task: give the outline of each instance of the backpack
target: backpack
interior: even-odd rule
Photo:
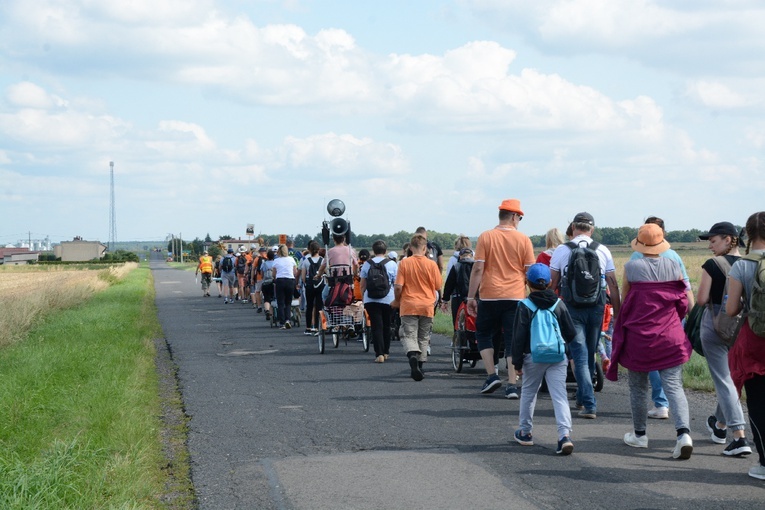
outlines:
[[[234,268],[233,264],[232,257],[226,256],[221,260],[220,268],[222,272],[231,272]]]
[[[470,278],[474,262],[473,260],[463,260],[456,263],[455,267],[456,271],[455,293],[463,299],[467,297],[469,288]]]
[[[728,275],[732,266],[724,256],[714,256],[713,260],[725,277],[725,283],[723,293],[723,302],[719,309],[717,314],[714,313],[714,309],[711,302],[707,305],[713,318],[713,326],[715,331],[720,338],[728,347],[732,346],[736,339],[744,320],[743,311],[736,316],[732,317],[727,314],[725,308],[725,302],[727,301],[728,289]]]
[[[366,288],[368,297],[372,299],[384,299],[389,293],[391,288],[389,276],[385,266],[390,260],[387,256],[380,262],[375,262],[371,259],[368,260],[369,268],[366,279]]]
[[[757,265],[752,286],[751,295],[748,302],[748,320],[749,326],[753,333],[761,337],[765,337],[765,255],[753,254],[749,254],[742,258],[755,262]]]
[[[426,256],[434,262],[438,263],[438,253],[441,247],[435,242],[428,242],[427,245]]]
[[[324,283],[320,280],[313,280],[318,271],[324,259],[320,256],[318,261],[314,262],[310,255],[307,259],[309,263],[309,266],[306,273],[306,285],[313,285],[314,288],[320,288]]]
[[[593,240],[588,246],[581,246],[573,242],[565,243],[571,250],[568,263],[567,270],[563,276],[561,287],[561,294],[565,302],[577,308],[590,307],[596,305],[599,301],[601,293],[600,261],[596,251],[600,245]]]
[[[554,313],[555,309],[560,302],[559,298],[552,307],[545,309],[540,309],[528,298],[521,301],[533,312],[530,324],[530,345],[533,363],[556,363],[565,359],[565,346],[557,318]]]
[[[325,300],[324,305],[328,307],[342,307],[350,305],[353,300],[353,290],[351,285],[344,279],[338,278],[330,288],[327,296]]]
[[[236,272],[239,274],[245,274],[247,265],[247,261],[245,256],[244,255],[240,255],[237,259],[236,266]]]

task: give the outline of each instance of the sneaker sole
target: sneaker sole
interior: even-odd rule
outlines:
[[[492,393],[498,389],[501,385],[501,381],[497,380],[495,381],[494,381],[485,388],[484,387],[481,391],[482,394],[487,394]]]
[[[765,473],[761,474],[758,473],[754,473],[750,470],[748,473],[749,476],[753,478],[761,480],[765,480]]]
[[[532,441],[528,441],[522,440],[514,436],[514,440],[521,445],[526,446],[533,446],[534,444],[532,439]]]
[[[682,460],[686,460],[690,458],[692,454],[693,450],[693,446],[691,445],[684,445],[686,446],[682,446],[680,452],[678,456],[673,455],[674,458]]]
[[[561,450],[555,452],[558,454],[561,455],[570,455],[573,451],[575,446],[571,443],[567,443],[562,446]]]
[[[510,399],[519,399],[519,395],[516,393],[505,394],[505,398]]]
[[[409,358],[409,362],[411,370],[411,375],[410,373],[412,379],[419,382],[419,381],[423,380],[424,376],[422,372],[419,367],[419,364],[417,359],[413,357]]]
[[[729,450],[723,450],[723,454],[727,456],[743,456],[750,455],[752,452],[751,447],[747,446],[743,446],[745,447],[740,447],[735,449]]]

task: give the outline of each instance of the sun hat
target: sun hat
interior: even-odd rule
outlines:
[[[653,224],[644,224],[639,228],[637,236],[631,243],[633,250],[646,255],[657,255],[665,251],[670,248],[670,244],[664,239],[664,234],[660,226]]]
[[[503,210],[513,212],[518,214],[522,216],[525,215],[521,209],[520,201],[517,199],[506,199],[502,201],[499,207],[499,210]]]
[[[573,220],[573,223],[582,223],[587,224],[594,227],[594,219],[592,215],[586,212],[581,212],[576,214]]]
[[[536,285],[549,285],[551,278],[551,274],[549,266],[541,263],[536,263],[531,265],[527,271],[526,276],[528,281]]]
[[[238,251],[241,253],[243,253],[247,250],[246,249],[244,246],[240,246]]]
[[[739,238],[739,232],[732,223],[728,222],[718,222],[713,225],[708,232],[705,233],[698,236],[701,240],[707,240],[711,237],[716,235],[736,237]]]

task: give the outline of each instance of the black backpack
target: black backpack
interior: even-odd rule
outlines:
[[[220,266],[222,272],[231,272],[234,268],[232,260],[232,257],[227,256],[222,259]]]
[[[245,256],[244,255],[240,255],[237,259],[236,268],[237,273],[240,274],[245,274],[247,266],[247,261]]]
[[[390,279],[385,266],[391,260],[386,257],[380,262],[375,262],[371,259],[368,260],[369,268],[366,279],[366,288],[368,297],[374,299],[381,299],[386,297],[389,293],[391,287],[390,283]]]
[[[562,296],[565,302],[577,308],[591,307],[599,302],[601,291],[600,262],[596,251],[599,246],[598,242],[592,241],[588,246],[581,246],[573,242],[565,243],[571,250],[568,263],[567,270],[563,276],[561,287]]]
[[[455,264],[456,278],[454,292],[460,297],[464,299],[468,296],[468,294],[470,279],[474,262],[473,260],[461,260]]]
[[[317,288],[323,285],[322,280],[313,280],[318,271],[323,261],[323,257],[319,257],[318,261],[314,262],[310,255],[308,258],[309,266],[306,273],[306,285],[311,285]]]

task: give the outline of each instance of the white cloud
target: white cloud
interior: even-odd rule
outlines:
[[[478,16],[496,28],[512,34],[522,34],[529,41],[548,52],[564,55],[598,53],[635,59],[648,65],[669,69],[675,72],[699,75],[722,69],[745,76],[751,76],[763,72],[765,66],[760,57],[765,49],[765,42],[761,28],[765,22],[765,6],[757,0],[744,0],[709,2],[666,2],[655,0],[541,0],[531,3],[524,0],[463,0]]]

